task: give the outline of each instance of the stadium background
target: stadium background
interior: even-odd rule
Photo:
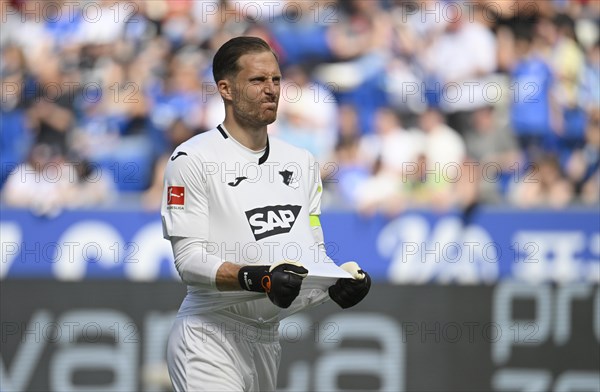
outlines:
[[[278,52],[284,77],[278,121],[269,132],[310,150],[318,159],[324,181],[323,226],[330,255],[337,263],[355,259],[376,279],[370,296],[358,306],[342,313],[332,303],[288,319],[281,325],[284,353],[280,374],[280,390],[497,391],[600,391],[600,170],[600,2],[592,0],[516,1],[408,1],[404,0],[218,1],[24,1],[1,1],[0,6],[1,89],[0,116],[1,251],[0,274],[0,390],[5,391],[156,391],[169,390],[164,361],[165,338],[185,290],[174,271],[169,243],[161,238],[159,207],[163,166],[176,144],[219,123],[224,112],[211,79],[210,62],[215,49],[233,35],[248,34],[264,37]]]

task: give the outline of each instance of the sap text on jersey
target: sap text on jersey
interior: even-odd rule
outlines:
[[[292,228],[296,220],[301,209],[301,206],[295,205],[279,205],[275,206],[268,206],[253,209],[245,212],[252,232],[256,241],[267,237],[279,234],[288,233]]]

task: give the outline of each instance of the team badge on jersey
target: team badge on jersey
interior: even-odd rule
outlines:
[[[288,186],[294,189],[296,189],[299,187],[299,183],[297,179],[295,177],[294,172],[287,170],[283,170],[285,171],[279,171],[279,173],[282,177],[283,183]]]
[[[167,189],[167,206],[183,206],[185,203],[185,187],[181,186],[169,186]],[[181,209],[184,207],[180,207]]]
[[[301,209],[301,206],[295,205],[280,205],[276,206],[269,206],[253,209],[245,212],[255,240],[259,240],[267,237],[279,234],[288,233],[291,229],[296,220]]]

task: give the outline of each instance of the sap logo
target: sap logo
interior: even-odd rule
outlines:
[[[291,229],[301,209],[301,206],[293,205],[280,205],[276,206],[270,206],[253,209],[245,212],[252,231],[256,241],[270,236],[289,232]]]

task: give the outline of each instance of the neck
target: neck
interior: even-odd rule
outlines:
[[[241,125],[230,116],[226,116],[223,124],[231,136],[242,145],[252,150],[257,151],[264,149],[267,143],[267,126],[254,127],[247,125]]]

